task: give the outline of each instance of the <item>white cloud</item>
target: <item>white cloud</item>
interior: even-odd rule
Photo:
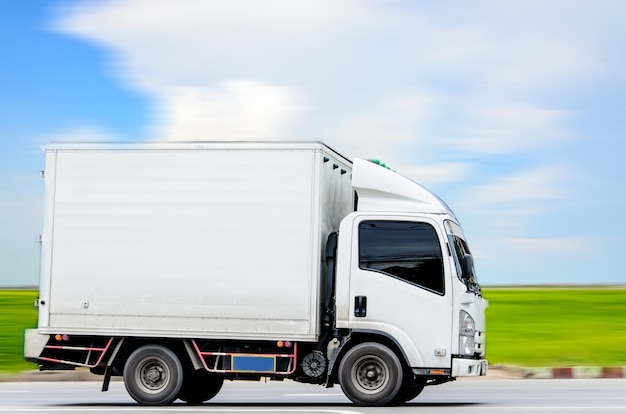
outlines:
[[[613,36],[604,28],[619,25],[616,15],[624,11],[624,4],[603,2],[603,8],[586,1],[578,2],[570,0],[545,2],[541,1],[524,0],[520,1],[479,1],[465,6],[455,3],[452,11],[451,2],[442,2],[429,8],[428,17],[431,47],[427,51],[429,60],[446,65],[453,72],[462,73],[466,71],[471,79],[471,85],[480,89],[482,95],[492,95],[505,90],[525,93],[530,89],[540,91],[542,87],[550,89],[586,78],[590,79],[597,70],[599,58],[605,46],[612,43]],[[458,71],[459,65],[464,71]]]
[[[215,88],[183,87],[166,88],[167,92],[159,96],[160,106],[156,136],[171,140],[264,140],[289,139],[288,132],[289,120],[297,116],[299,104],[295,93],[288,88],[275,86],[249,81],[221,82]]]
[[[494,84],[507,86],[530,85],[535,88],[542,86],[549,87],[571,81],[584,75],[590,71],[591,65],[587,51],[583,50],[579,44],[574,43],[571,37],[556,36],[553,32],[551,36],[546,36],[546,32],[550,35],[550,30],[542,30],[539,35],[532,35],[528,34],[509,47],[502,44],[497,50],[506,52],[502,55],[502,64],[494,67],[492,78]]]
[[[575,255],[584,253],[589,254],[592,249],[590,240],[580,237],[561,237],[559,238],[504,238],[502,240],[511,251],[521,255],[528,253],[534,255],[561,255],[559,254]]]
[[[399,166],[395,168],[398,172],[415,181],[427,187],[437,184],[458,182],[464,181],[473,174],[476,167],[472,163],[450,162],[420,166]]]
[[[555,165],[547,165],[508,175],[495,180],[488,184],[471,189],[471,203],[478,206],[485,207],[494,206],[499,209],[505,206],[513,208],[520,206],[526,207],[531,206],[541,207],[562,199],[569,195],[566,187],[572,177],[566,168]]]
[[[511,128],[523,128],[542,129],[551,124],[562,119],[567,113],[562,110],[557,110],[541,108],[516,104],[504,105],[493,107],[482,108],[476,111],[476,115],[484,120],[498,124],[502,124]]]
[[[476,180],[471,181],[468,188],[462,191],[453,205],[455,211],[460,212],[466,233],[470,238],[473,250],[490,272],[490,277],[513,282],[506,279],[516,272],[526,279],[514,283],[534,283],[566,279],[569,275],[546,274],[543,261],[561,261],[572,262],[582,254],[589,254],[594,250],[593,235],[575,223],[584,218],[584,212],[580,210],[579,189],[574,186],[579,181],[577,175],[566,167],[554,164],[538,166],[502,176],[482,185],[475,185]],[[526,257],[534,257],[530,262]],[[500,266],[499,272],[493,271]]]
[[[196,84],[227,79],[253,79],[268,83],[292,82],[307,77],[317,79],[336,70],[336,65],[328,66],[332,61],[341,62],[352,57],[336,53],[345,46],[347,33],[381,25],[384,20],[383,13],[375,14],[371,7],[352,0],[337,2],[326,0],[319,1],[259,0],[236,0],[225,2],[186,0],[175,2],[160,0],[129,0],[89,3],[65,10],[54,26],[57,30],[82,37],[103,45],[114,52],[121,75],[135,86],[150,91],[156,91],[163,86],[174,84]]]
[[[223,136],[283,136],[286,124],[297,126],[294,135],[302,136],[318,129],[327,138],[363,143],[346,147],[356,150],[384,139],[388,143],[422,138],[415,122],[443,111],[450,112],[458,131],[447,142],[473,154],[490,155],[538,148],[563,134],[560,130],[565,111],[516,101],[521,91],[548,89],[556,84],[575,81],[590,71],[595,49],[571,36],[577,32],[559,21],[563,4],[512,2],[505,5],[488,1],[465,7],[444,2],[428,7],[410,2],[308,1],[270,0],[234,0],[229,2],[144,0],[85,2],[63,9],[54,25],[56,30],[104,45],[114,58],[116,77],[159,101],[156,123],[159,136],[195,135],[203,128],[212,136],[216,130]],[[423,91],[427,89],[454,95],[454,106],[425,106],[409,96],[406,105],[420,108],[415,111],[405,109],[401,97],[388,98],[395,90]],[[247,116],[259,97],[274,90],[258,116]],[[246,83],[262,85],[264,93],[235,91]],[[235,123],[228,120],[235,113],[248,124],[227,132]],[[330,107],[339,111],[333,116],[326,116],[322,127],[316,117]],[[568,11],[564,19],[573,20],[582,14]],[[297,111],[286,110],[286,104],[296,105]]]
[[[567,168],[557,165],[543,165],[503,176],[483,185],[471,185],[461,193],[454,206],[460,210],[464,217],[469,217],[469,222],[465,222],[469,234],[475,234],[484,257],[496,261],[501,256],[515,256],[518,248],[530,248],[530,240],[542,240],[560,242],[570,238],[556,237],[551,233],[564,221],[564,212],[570,209],[576,194],[572,194],[571,181],[577,181]],[[567,254],[571,249],[562,246],[582,246],[581,237],[576,236],[577,243],[562,243],[559,252]]]
[[[570,114],[566,111],[518,104],[503,104],[498,106],[485,106],[469,111],[469,120],[463,131],[467,136],[451,140],[453,144],[464,152],[471,154],[488,155],[515,153],[546,148],[575,138],[564,130],[563,123]]]
[[[334,121],[333,130],[326,133],[351,153],[370,158],[375,158],[392,161],[402,159],[401,149],[418,141],[420,137],[424,137],[424,123],[431,113],[431,108],[437,100],[436,96],[426,92],[414,90],[394,90],[381,95],[377,101],[370,104],[351,113],[346,113]]]

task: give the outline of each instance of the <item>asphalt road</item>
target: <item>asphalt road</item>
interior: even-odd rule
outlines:
[[[109,412],[130,413],[144,412],[159,413],[318,413],[334,414],[387,413],[518,413],[626,413],[626,379],[557,380],[507,379],[463,379],[456,382],[426,388],[419,397],[403,406],[388,408],[357,407],[351,404],[338,387],[329,389],[290,382],[276,382],[262,383],[238,382],[226,383],[217,397],[201,406],[188,406],[180,402],[164,407],[140,407],[126,393],[122,382],[113,382],[109,392],[101,394],[99,382],[28,382],[0,383],[0,413],[105,413]]]

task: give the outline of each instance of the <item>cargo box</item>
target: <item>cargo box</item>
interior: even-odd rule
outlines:
[[[44,147],[46,161],[44,230],[42,236],[42,264],[39,333],[49,333],[243,339],[280,339],[315,341],[319,333],[318,310],[324,287],[323,247],[330,232],[338,230],[340,220],[352,211],[351,162],[321,143],[181,143],[166,142],[139,144],[55,144]]]

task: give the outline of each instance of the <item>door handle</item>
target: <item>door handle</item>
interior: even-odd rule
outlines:
[[[365,296],[356,296],[355,299],[355,305],[354,316],[357,317],[366,317],[367,311],[367,297]]]

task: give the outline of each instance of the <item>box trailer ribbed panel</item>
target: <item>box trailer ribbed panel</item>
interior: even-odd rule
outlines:
[[[321,291],[322,249],[329,232],[338,230],[340,220],[353,209],[353,197],[350,185],[350,162],[321,143],[162,143],[125,145],[66,144],[46,146],[46,208],[42,252],[40,332],[94,334],[222,338],[314,340],[320,332],[317,324]]]

